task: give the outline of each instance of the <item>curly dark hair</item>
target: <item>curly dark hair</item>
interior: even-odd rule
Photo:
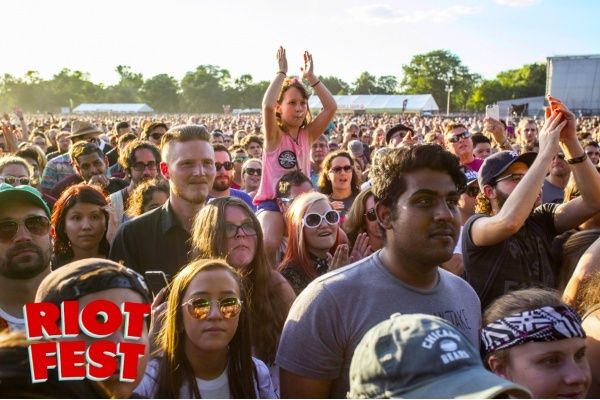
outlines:
[[[138,216],[144,213],[144,208],[152,199],[154,192],[164,192],[168,197],[170,193],[168,181],[158,178],[145,181],[139,184],[130,195],[126,212],[127,215],[131,218]]]
[[[460,167],[458,158],[449,152],[436,145],[427,144],[410,148],[399,148],[393,149],[381,157],[378,162],[373,165],[370,175],[372,184],[372,190],[376,200],[392,210],[393,216],[395,212],[394,205],[406,189],[406,181],[403,174],[413,172],[423,169],[445,172],[449,174],[456,186],[458,191],[462,193],[465,189],[467,184],[465,176]]]
[[[135,156],[135,151],[142,149],[146,149],[150,150],[153,154],[157,164],[157,171],[158,169],[158,165],[161,160],[161,156],[160,151],[157,146],[150,142],[145,140],[137,140],[137,139],[130,142],[124,147],[119,156],[119,160],[118,161],[125,171],[129,173],[132,172],[130,170],[136,161]]]

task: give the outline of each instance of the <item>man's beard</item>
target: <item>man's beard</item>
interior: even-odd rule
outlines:
[[[501,210],[508,198],[509,198],[510,194],[505,193],[496,187],[495,192],[496,190],[496,200],[498,204],[498,210]],[[537,202],[533,205],[532,210],[536,208],[536,207],[540,205]]]
[[[231,178],[228,176],[224,176],[222,177],[218,177],[214,180],[213,185],[213,190],[218,191],[224,191],[230,188],[231,184]]]
[[[0,258],[0,275],[10,279],[21,280],[28,280],[40,274],[48,267],[50,259],[50,248],[45,252],[38,246],[31,243],[22,243],[14,246],[7,251],[4,258]],[[21,257],[23,261],[14,261],[14,254],[23,250],[29,250],[35,253],[34,255],[29,255],[25,257]]]

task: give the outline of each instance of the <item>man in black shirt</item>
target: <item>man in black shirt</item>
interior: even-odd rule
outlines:
[[[575,227],[600,211],[600,176],[586,156],[576,136],[575,118],[572,113],[561,104],[551,98],[550,103],[561,108],[559,113],[553,112],[546,121],[539,137],[540,151],[536,158],[535,153],[525,153],[521,155],[511,151],[503,151],[486,158],[479,172],[478,180],[484,198],[479,197],[475,214],[466,223],[463,232],[463,255],[467,278],[478,294],[484,308],[497,297],[512,290],[539,285],[550,287],[556,287],[557,265],[551,254],[551,243],[556,234]],[[541,187],[552,160],[561,147],[571,168],[582,196],[565,204],[546,204],[539,206],[541,199]]]
[[[193,219],[204,204],[215,178],[214,151],[209,141],[210,136],[204,127],[197,125],[183,125],[171,128],[162,138],[161,148],[162,158],[160,165],[161,174],[170,181],[170,198],[163,206],[140,216],[122,225],[118,230],[110,252],[110,258],[118,262],[123,261],[126,266],[142,273],[148,270],[160,270],[172,275],[189,262],[190,235]]]

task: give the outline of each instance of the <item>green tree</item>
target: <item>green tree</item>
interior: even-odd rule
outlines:
[[[179,84],[175,78],[167,74],[159,74],[145,81],[142,86],[140,92],[141,100],[152,107],[159,112],[175,112],[179,110],[179,104],[180,96],[179,94],[180,88]]]
[[[371,74],[364,70],[356,80],[353,85],[354,86],[353,90],[353,94],[375,94],[379,92],[379,89],[377,85],[377,80],[375,76]]]
[[[143,75],[140,73],[135,73],[131,71],[131,67],[122,65],[118,65],[116,68],[116,72],[118,73],[120,78],[119,82],[115,85],[107,87],[105,97],[107,102],[124,103],[135,103],[140,101],[140,91],[144,82]]]
[[[78,71],[71,71],[70,69],[64,68],[47,83],[53,96],[53,106],[57,108],[69,106],[71,103],[76,106],[82,103],[91,102],[98,102],[104,97],[104,86],[96,84],[90,81],[88,74]]]
[[[193,71],[187,72],[181,82],[183,106],[186,111],[204,113],[213,112],[223,112],[222,106],[229,103],[225,91],[226,88],[230,87],[231,79],[230,73],[226,70],[212,65],[200,65]]]
[[[394,76],[385,75],[387,76],[380,76],[377,80],[377,86],[379,89],[379,93],[384,94],[394,94],[398,93],[399,85],[397,78]]]
[[[339,78],[331,76],[318,76],[318,78],[328,89],[333,95],[344,95],[350,93],[350,87],[348,83]]]
[[[454,88],[451,95],[451,109],[462,109],[466,107],[468,98],[474,88],[481,78],[476,74],[471,74],[467,67],[463,65],[459,57],[446,50],[436,50],[431,52],[414,56],[409,64],[402,66],[403,72],[403,78],[401,82],[402,91],[407,94],[432,94],[440,109],[445,109],[447,104],[447,93],[445,89],[448,84]]]

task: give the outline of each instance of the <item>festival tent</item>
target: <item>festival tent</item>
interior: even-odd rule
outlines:
[[[83,103],[73,109],[73,113],[154,113],[155,111],[146,104],[140,103]]]
[[[363,110],[370,113],[399,113],[404,112],[411,113],[438,112],[439,108],[435,100],[431,94],[419,94],[417,95],[340,95],[334,96],[339,112],[351,112],[359,110]],[[318,110],[322,107],[321,103],[316,95],[309,98],[309,108]]]

